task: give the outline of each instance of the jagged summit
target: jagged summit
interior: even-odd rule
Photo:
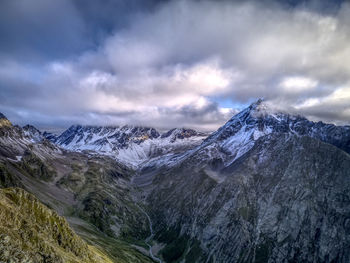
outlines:
[[[248,119],[254,119],[270,117],[274,117],[276,119],[280,119],[278,118],[289,116],[293,118],[300,118],[307,119],[299,115],[296,115],[292,116],[292,115],[279,108],[278,108],[271,103],[262,99],[258,99],[258,100],[252,103],[252,104],[235,115],[226,123],[228,124],[234,122],[238,119],[241,121],[245,121]]]
[[[263,98],[259,98],[258,100],[252,103],[251,104],[248,108],[250,108],[252,110],[259,111],[268,109],[269,107],[268,103]]]
[[[284,133],[289,133],[296,134],[301,136],[306,135],[320,139],[324,139],[327,137],[334,137],[334,139],[339,139],[349,136],[350,126],[337,126],[333,124],[328,124],[321,122],[314,122],[309,120],[303,116],[290,114],[276,108],[269,103],[261,99],[260,99],[234,116],[216,132],[210,137],[214,137],[219,140],[223,140],[236,134],[240,131],[248,132],[249,131],[254,130],[253,135],[255,139],[256,139],[262,135],[268,134],[273,132]]]

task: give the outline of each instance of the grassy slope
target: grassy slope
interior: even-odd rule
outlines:
[[[74,232],[69,226],[66,220],[55,212],[42,204],[35,197],[24,190],[19,188],[6,188],[0,190],[0,260],[6,262],[9,260],[16,262],[70,262],[74,263],[83,262],[89,263],[100,262],[112,262],[108,257],[95,247],[89,246],[78,236]]]

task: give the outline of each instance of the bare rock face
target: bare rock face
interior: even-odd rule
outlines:
[[[186,237],[183,251],[177,255],[178,259],[186,258],[196,243],[200,243],[195,260],[186,262],[256,262],[350,262],[350,220],[350,156],[338,148],[307,136],[301,137],[284,134],[275,134],[261,137],[252,149],[230,165],[218,168],[210,161],[194,167],[191,160],[186,160],[179,166],[159,173],[155,180],[157,185],[147,199],[152,206],[152,218],[157,231],[157,238],[171,246],[173,241],[163,238],[171,233],[174,240],[180,240]],[[169,251],[165,250],[165,257],[169,257]]]
[[[89,262],[112,262],[96,248],[89,246],[71,230],[65,219],[39,202],[34,196],[19,188],[0,189],[0,261],[5,262]]]

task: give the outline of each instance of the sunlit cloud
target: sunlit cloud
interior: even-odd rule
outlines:
[[[312,79],[303,77],[299,77],[293,76],[295,77],[287,77],[283,79],[280,83],[280,87],[285,91],[288,93],[298,93],[315,89],[317,86],[318,82]]]

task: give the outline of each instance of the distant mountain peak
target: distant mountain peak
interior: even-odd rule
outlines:
[[[49,133],[42,134],[52,142],[65,149],[75,151],[88,151],[112,156],[125,163],[133,166],[164,154],[177,153],[199,145],[208,134],[185,128],[177,128],[161,134],[155,128],[144,126],[131,125],[117,126],[90,126],[74,125],[70,127],[59,136],[55,136]]]
[[[29,131],[30,131],[34,133],[41,133],[35,126],[27,124],[28,125],[26,125],[22,127],[24,129],[22,130]]]
[[[266,105],[266,101],[262,98],[259,98],[259,99],[252,103],[251,106],[253,107],[257,107]]]

